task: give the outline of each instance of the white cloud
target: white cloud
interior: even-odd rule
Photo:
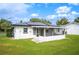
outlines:
[[[56,15],[58,18],[65,17],[69,19],[74,19],[76,14],[77,16],[79,13],[79,12],[73,11],[72,12],[71,7],[65,6],[60,6],[62,7],[58,7],[55,11],[56,11]]]
[[[68,15],[66,14],[58,14],[59,17],[63,17],[62,16],[64,17]]]
[[[57,12],[51,15],[48,15],[46,19],[52,19],[50,20],[55,19],[59,19],[63,17],[65,17],[71,22],[74,20],[76,15],[79,15],[79,12],[72,10],[71,11],[71,7],[65,6],[60,6],[62,7],[58,7],[58,8],[54,10]]]
[[[73,15],[75,15],[79,14],[79,12],[73,11],[70,13]]]
[[[74,22],[72,21],[74,20],[76,15],[79,15],[79,12],[75,11],[71,9],[73,7],[64,6],[60,6],[62,7],[58,7],[58,8],[54,10],[57,12],[52,15],[48,15],[47,18],[48,19],[52,19],[50,20],[55,19],[59,19],[63,17],[66,17],[70,22]]]
[[[30,15],[32,16],[30,17],[38,17],[40,15],[36,13],[34,13]]]
[[[59,7],[55,10],[57,14],[58,13],[66,13],[70,12],[71,8],[72,7],[62,6],[60,7]]]
[[[75,6],[79,5],[79,3],[70,3],[68,4],[77,5]]]
[[[22,19],[23,22],[25,22],[29,21],[30,18],[26,18],[25,16],[25,18],[17,17],[13,17],[13,21],[11,22],[15,23],[19,23]]]
[[[26,4],[21,3],[23,4],[19,3],[16,3],[18,4],[14,3],[9,4],[11,3],[7,4],[0,4],[1,8],[0,6],[0,17],[16,17],[23,16],[21,17],[26,16],[24,15],[28,13],[28,10],[31,6],[32,5]]]
[[[54,19],[56,16],[57,15],[48,15],[46,19]]]

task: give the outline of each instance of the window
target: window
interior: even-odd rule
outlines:
[[[28,29],[27,31],[27,28],[24,28],[24,33],[27,33]]]

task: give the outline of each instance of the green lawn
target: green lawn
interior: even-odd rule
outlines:
[[[7,55],[18,55],[16,54],[21,55],[78,55],[79,53],[79,36],[77,35],[67,35],[67,39],[61,40],[52,41],[48,42],[40,43],[37,44],[37,43],[31,41],[31,39],[29,40],[14,40],[10,38],[8,38],[4,35],[6,34],[1,34],[0,32],[0,54],[2,55],[6,54]]]

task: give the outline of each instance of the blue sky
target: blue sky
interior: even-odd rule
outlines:
[[[4,18],[9,20],[13,22],[14,23],[16,23],[20,21],[21,20],[25,21],[29,21],[30,18],[41,18],[46,19],[52,22],[52,24],[55,24],[57,20],[63,17],[69,18],[68,19],[68,21],[73,22],[74,19],[79,16],[79,4],[77,3],[28,3],[30,4],[24,3],[14,3],[2,4],[1,2],[0,7],[0,18]]]

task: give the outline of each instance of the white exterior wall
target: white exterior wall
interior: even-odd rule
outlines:
[[[79,35],[79,25],[73,24],[69,25],[68,27],[68,25],[65,27],[67,32],[67,34],[72,34]]]
[[[35,43],[43,42],[56,40],[60,40],[65,38],[65,35],[57,35],[55,36],[49,36],[43,37],[41,36],[33,38],[32,41],[37,42]]]
[[[32,38],[36,36],[34,35],[33,34],[33,28],[31,27],[27,27],[18,26],[14,27],[14,37],[15,39],[19,39]],[[27,28],[27,30],[29,32],[25,33],[27,34],[23,33],[24,28]]]
[[[33,38],[32,42],[33,41],[38,42],[43,42],[47,41],[56,40],[64,39],[65,37],[65,35],[61,35],[51,36],[45,36],[35,37],[37,36],[33,34],[33,28],[31,27],[21,26],[18,26],[14,27],[14,38],[17,39],[22,39]],[[25,33],[27,34],[23,33],[24,28],[27,28],[27,30],[29,32]],[[45,32],[44,35],[46,34]]]
[[[58,33],[58,29],[54,29],[54,32],[57,34],[62,34],[64,32],[61,32],[65,29],[59,29],[59,31]]]

